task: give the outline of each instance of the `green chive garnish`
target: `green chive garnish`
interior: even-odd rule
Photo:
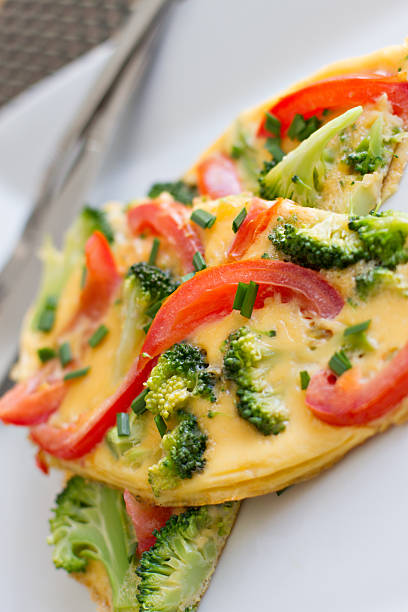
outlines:
[[[146,397],[149,392],[149,388],[146,388],[132,401],[131,406],[132,411],[136,414],[139,415],[143,414],[146,410],[145,403]]]
[[[276,490],[276,495],[279,496],[281,495],[289,489],[293,487],[295,485],[287,485],[289,486],[285,487],[284,488],[277,491]]]
[[[44,363],[56,357],[56,352],[53,348],[47,347],[42,347],[37,350],[37,353],[39,358],[42,363]]]
[[[247,211],[245,207],[243,207],[236,217],[234,219],[232,223],[232,228],[234,233],[237,233],[244,220],[247,215]]]
[[[275,337],[277,334],[276,330],[268,330],[270,331],[266,332],[269,337]]]
[[[89,372],[90,368],[89,366],[87,367],[69,372],[64,376],[63,380],[65,381],[85,376],[88,372]]]
[[[250,281],[249,285],[245,293],[244,297],[240,311],[243,316],[247,318],[251,317],[258,290],[259,286],[254,281]]]
[[[59,348],[58,353],[60,361],[63,367],[67,365],[71,362],[73,358],[71,350],[71,348],[68,342],[64,342]]]
[[[130,435],[130,424],[129,417],[128,413],[122,412],[118,413],[117,413],[116,417],[117,425],[117,430],[118,436],[122,437],[126,437]]]
[[[281,124],[280,120],[272,114],[268,112],[266,112],[265,128],[269,133],[274,135],[275,136],[280,136]]]
[[[108,333],[108,328],[103,324],[98,327],[98,328],[94,333],[89,339],[88,341],[89,345],[93,348],[97,346],[105,337]]]
[[[37,327],[39,331],[48,332],[51,330],[54,324],[55,320],[57,304],[57,297],[51,295],[46,298],[44,306],[41,312],[38,320]]]
[[[371,322],[371,320],[367,320],[365,321],[360,323],[346,328],[344,331],[344,337],[366,331],[368,328]]]
[[[216,220],[216,216],[202,209],[196,209],[191,215],[190,219],[198,225],[204,229],[211,228],[214,224]]]
[[[337,376],[341,376],[347,370],[352,368],[352,365],[350,361],[344,351],[340,350],[339,352],[334,353],[329,362],[329,367]]]
[[[181,277],[180,281],[183,283],[189,280],[194,277],[195,273],[196,272],[190,272]]]
[[[161,437],[165,435],[167,431],[167,427],[165,422],[161,415],[156,415],[154,418],[157,428]]]
[[[237,310],[241,310],[242,304],[248,287],[247,283],[239,282],[237,287],[235,296],[233,304],[233,309]]]
[[[300,374],[300,382],[301,388],[302,390],[306,390],[309,384],[310,380],[310,376],[308,372],[306,371],[301,371]]]
[[[272,156],[275,162],[278,163],[282,160],[285,155],[281,147],[280,138],[269,138],[266,140],[265,147]]]
[[[151,250],[148,261],[148,264],[153,265],[155,265],[160,245],[160,241],[156,236],[153,240],[153,242]]]
[[[204,258],[202,254],[198,251],[194,254],[193,259],[193,263],[194,267],[197,272],[205,269],[206,267],[206,263]]]

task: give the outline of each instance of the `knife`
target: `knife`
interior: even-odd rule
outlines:
[[[154,57],[160,32],[172,0],[137,0],[132,13],[118,37],[116,49],[102,73],[88,94],[58,147],[55,155],[46,173],[40,192],[13,253],[0,274],[0,337],[1,341],[0,358],[0,396],[13,384],[7,374],[17,357],[17,343],[19,332],[25,312],[37,293],[41,270],[41,264],[37,255],[45,235],[51,235],[56,242],[60,241],[68,225],[84,205],[85,197],[98,173],[120,117],[131,95],[142,86],[144,76]]]

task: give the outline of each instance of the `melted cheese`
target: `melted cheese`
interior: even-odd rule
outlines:
[[[278,436],[263,436],[252,426],[237,415],[234,385],[227,384],[224,390],[219,389],[217,403],[211,405],[203,400],[195,399],[190,406],[209,436],[209,445],[206,453],[207,463],[205,471],[184,482],[176,489],[164,492],[158,500],[154,498],[147,480],[147,468],[158,459],[155,454],[161,442],[151,415],[145,415],[147,432],[141,446],[152,451],[138,467],[133,467],[115,458],[104,442],[91,453],[75,462],[49,460],[59,466],[131,491],[145,500],[166,505],[188,505],[214,503],[256,495],[279,489],[310,476],[329,466],[356,445],[392,424],[402,422],[408,414],[408,401],[402,404],[384,418],[365,427],[332,427],[316,419],[305,405],[304,394],[299,385],[299,371],[305,369],[311,373],[326,365],[329,358],[340,346],[342,332],[346,326],[371,318],[369,337],[380,349],[365,356],[363,360],[354,359],[354,367],[360,367],[366,377],[382,367],[384,361],[408,340],[407,299],[386,291],[356,309],[347,304],[335,320],[306,319],[300,312],[297,302],[282,303],[277,299],[269,299],[262,310],[255,311],[249,323],[237,311],[221,320],[199,327],[189,340],[205,348],[212,366],[221,369],[222,361],[220,346],[230,332],[246,323],[257,330],[276,329],[277,337],[268,339],[272,348],[276,346],[276,357],[267,378],[289,410],[289,422],[286,430]],[[115,388],[112,363],[120,332],[119,312],[112,307],[105,320],[111,332],[101,345],[85,353],[84,362],[92,368],[87,378],[73,383],[55,420],[62,424],[98,404],[99,399],[109,396]],[[223,262],[234,237],[231,230],[231,222],[243,205],[251,206],[246,195],[235,198],[226,198],[215,203],[200,201],[198,205],[217,214],[217,221],[211,229],[202,232],[207,263],[213,265]],[[370,71],[395,72],[407,54],[407,46],[386,49],[366,57],[335,64],[291,88],[296,89],[316,80],[340,74]],[[115,253],[123,269],[136,257],[146,258],[150,248],[149,240],[133,245],[125,227]],[[248,126],[256,126],[266,110],[275,102],[275,98],[242,115],[240,120]],[[330,272],[325,275],[347,296],[353,282],[347,270],[341,273]],[[272,247],[265,231],[245,254],[246,258],[258,257]],[[74,287],[76,280],[64,293],[64,307],[69,311],[79,293]],[[202,157],[215,150],[227,150],[231,134],[230,129]],[[297,209],[298,218],[320,219],[324,212],[309,209]],[[24,339],[27,354],[32,354],[33,341],[26,328]],[[194,167],[185,178],[195,181]],[[284,203],[281,211],[291,213],[290,205]],[[214,418],[208,418],[209,406],[216,414]],[[168,263],[169,257],[164,248],[163,261]]]

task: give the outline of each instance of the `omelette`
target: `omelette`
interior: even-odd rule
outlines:
[[[308,478],[333,464],[352,448],[391,425],[403,423],[407,414],[408,325],[404,317],[408,296],[408,216],[398,212],[378,213],[379,206],[396,190],[408,157],[408,122],[407,44],[330,66],[256,108],[241,115],[179,182],[154,184],[147,197],[124,204],[112,202],[100,210],[85,208],[68,232],[61,251],[48,240],[43,246],[44,276],[35,302],[22,326],[20,358],[12,372],[17,384],[0,401],[0,418],[6,423],[30,427],[30,438],[38,447],[37,464],[65,469],[83,479],[125,491],[132,499],[171,508],[201,507],[212,516],[223,507],[212,506],[280,490]],[[112,585],[98,561],[90,561],[83,579],[102,606],[119,608],[112,598]],[[239,508],[235,504],[202,579],[203,587],[168,609],[188,609],[206,585]]]

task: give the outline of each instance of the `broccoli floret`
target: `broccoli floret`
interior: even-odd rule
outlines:
[[[362,175],[375,172],[377,168],[385,164],[384,154],[383,131],[383,120],[380,115],[370,128],[368,136],[362,140],[357,149],[345,156],[345,162],[356,172]]]
[[[129,360],[135,348],[141,341],[152,320],[160,307],[163,300],[178,287],[178,283],[169,272],[161,270],[156,266],[141,262],[130,267],[125,280],[123,290],[123,302],[122,313],[123,321],[119,348],[116,359],[116,374],[119,378],[126,369]]]
[[[408,286],[405,279],[397,272],[380,266],[377,266],[364,273],[357,276],[356,279],[356,291],[361,299],[367,299],[368,296],[376,294],[380,289],[386,288],[395,290],[404,296],[408,296]]]
[[[189,184],[181,180],[174,182],[161,182],[153,184],[148,191],[148,196],[151,198],[157,198],[161,193],[166,192],[171,194],[176,201],[186,205],[191,205],[193,198],[198,195],[197,187]]]
[[[155,415],[159,414],[166,419],[178,409],[183,407],[192,396],[198,396],[215,402],[214,390],[216,379],[215,374],[208,371],[208,365],[205,352],[198,347],[183,342],[174,345],[160,356],[157,364],[153,369],[147,382],[149,392],[146,397],[146,408]]]
[[[239,507],[238,503],[228,503],[215,506],[205,506],[198,508],[191,508],[181,514],[172,516],[161,530],[156,533],[157,540],[153,547],[143,553],[137,573],[140,578],[137,596],[141,612],[168,612],[192,610],[199,599],[205,586],[214,570],[217,559],[232,528]]]
[[[181,479],[191,479],[194,474],[203,470],[206,462],[204,455],[206,449],[208,436],[200,429],[196,415],[179,410],[178,415],[180,422],[172,431],[163,436],[162,445],[165,454],[155,466],[149,467],[148,478],[155,495],[159,496],[161,491],[174,488],[179,484]]]
[[[242,327],[228,335],[224,349],[224,373],[226,378],[235,382],[238,401],[237,407],[239,415],[257,428],[263,435],[278,434],[286,428],[288,414],[280,399],[266,380],[266,374],[271,366],[271,360],[274,354],[269,344],[265,342],[261,334],[254,332],[246,327]]]
[[[354,123],[362,111],[362,107],[356,107],[329,122],[313,133],[296,148],[288,154],[273,168],[265,175],[260,178],[260,193],[262,197],[271,200],[279,196],[293,199],[300,204],[308,206],[317,206],[326,172],[326,163],[324,159],[324,151],[329,142],[345,128]]]
[[[57,496],[54,517],[50,519],[51,534],[48,539],[49,544],[54,546],[53,559],[55,566],[70,572],[85,572],[89,558],[103,562],[111,584],[114,610],[133,607],[136,596],[137,580],[129,580],[129,559],[133,557],[136,547],[135,533],[128,517],[121,492],[117,490],[95,482],[88,481],[78,476],[74,476],[69,481],[63,492]]]
[[[343,269],[359,261],[373,262],[382,267],[394,269],[397,265],[408,261],[408,250],[405,245],[408,234],[408,215],[404,213],[388,211],[381,213],[373,213],[363,216],[350,218],[346,223],[346,216],[339,223],[334,216],[330,215],[322,221],[310,226],[304,225],[297,225],[296,220],[290,220],[275,227],[270,234],[269,238],[276,249],[285,255],[290,261],[312,269]]]
[[[406,240],[408,235],[408,214],[392,211],[386,211],[381,213],[372,213],[369,215],[351,218],[349,224],[349,228],[357,233],[363,246],[365,259],[376,261],[382,266],[394,269],[397,265],[408,261],[408,251],[405,247]]]
[[[114,241],[114,234],[104,212],[87,206],[81,212],[66,234],[62,252],[55,248],[48,237],[41,252],[44,267],[40,289],[34,305],[34,312],[32,322],[33,328],[48,332],[52,327],[52,322],[48,329],[40,324],[42,314],[52,299],[56,309],[59,297],[71,273],[83,260],[85,244],[94,231],[99,230],[105,235],[109,242]]]
[[[298,227],[289,222],[279,225],[273,229],[269,237],[275,248],[286,256],[292,262],[315,270],[336,268],[343,269],[362,259],[364,251],[357,237],[347,229],[346,222],[344,227],[334,226],[331,217],[328,218],[312,226],[302,226]]]

